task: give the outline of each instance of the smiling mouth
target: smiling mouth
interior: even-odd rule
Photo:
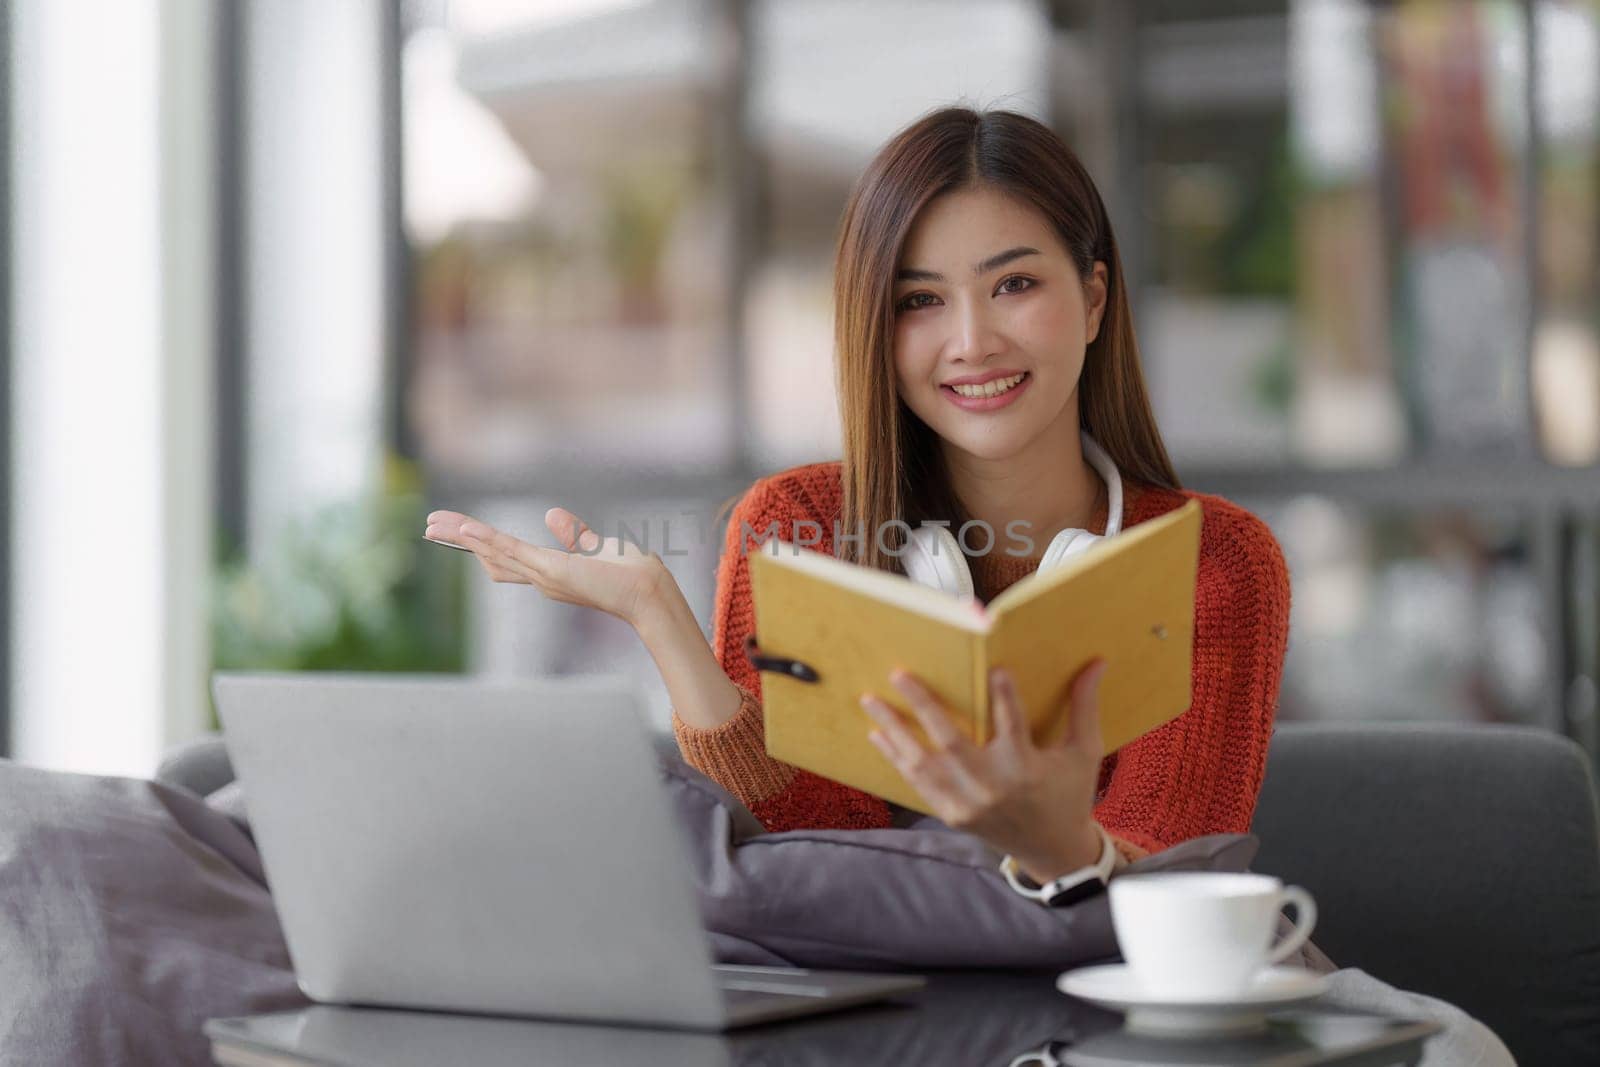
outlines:
[[[1028,376],[1028,371],[1007,378],[995,379],[980,385],[949,385],[944,387],[967,399],[981,399],[1003,395],[1020,385]]]

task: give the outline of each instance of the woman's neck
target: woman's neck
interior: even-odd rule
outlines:
[[[971,519],[984,521],[993,532],[996,552],[1017,545],[1018,538],[1026,536],[1033,542],[1032,556],[1042,554],[1054,536],[1063,529],[1089,529],[1106,492],[1103,478],[1084,458],[1076,420],[1071,420],[1070,433],[1052,432],[1032,442],[1022,454],[1002,460],[986,460],[947,448],[945,460],[954,491]],[[1016,538],[1007,533],[1007,523],[1020,522]],[[982,537],[972,534],[967,542],[976,548],[982,545]]]

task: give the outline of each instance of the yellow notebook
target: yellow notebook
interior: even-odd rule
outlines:
[[[867,739],[874,724],[857,700],[862,692],[873,692],[902,713],[913,731],[926,744],[915,717],[887,676],[897,664],[913,672],[941,698],[959,728],[980,745],[992,738],[987,670],[998,665],[1011,669],[1036,742],[1056,740],[1069,725],[1067,702],[1071,681],[1096,656],[1108,660],[1099,691],[1102,734],[1107,754],[1185,711],[1190,703],[1195,588],[1201,518],[1199,503],[1192,501],[1171,513],[1133,527],[1050,569],[1019,580],[991,600],[984,618],[957,598],[895,574],[846,562],[825,553],[774,540],[750,553],[756,631],[745,652],[761,669],[767,750],[771,756],[926,814],[928,805]]]

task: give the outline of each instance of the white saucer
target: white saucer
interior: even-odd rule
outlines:
[[[1130,1032],[1154,1034],[1228,1034],[1249,1032],[1263,1028],[1267,1011],[1320,996],[1325,991],[1325,977],[1298,967],[1273,967],[1261,971],[1245,992],[1221,998],[1194,999],[1151,996],[1138,986],[1126,964],[1111,964],[1063,972],[1055,982],[1059,991],[1105,1008],[1126,1012],[1126,1027]]]

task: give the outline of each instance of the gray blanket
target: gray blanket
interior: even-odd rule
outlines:
[[[207,1064],[204,1019],[302,1006],[283,940],[237,795],[206,799],[150,781],[45,772],[0,760],[0,990],[0,1064]],[[671,760],[664,767],[669,796],[689,832],[702,909],[718,958],[730,962],[776,962],[858,968],[1067,967],[1116,955],[1104,898],[1066,909],[1042,909],[1010,893],[994,868],[995,855],[975,840],[932,823],[905,830],[763,834],[748,811],[699,773]],[[1447,1004],[1394,989],[1348,968],[1333,975],[1338,993],[1351,1005],[1439,1018],[1447,1033],[1430,1043],[1428,1063],[1498,1066],[1512,1061],[1489,1031]],[[1188,842],[1140,864],[1150,868],[1244,869],[1255,852],[1252,837],[1221,835]],[[1332,966],[1313,949],[1300,962],[1326,971]]]

